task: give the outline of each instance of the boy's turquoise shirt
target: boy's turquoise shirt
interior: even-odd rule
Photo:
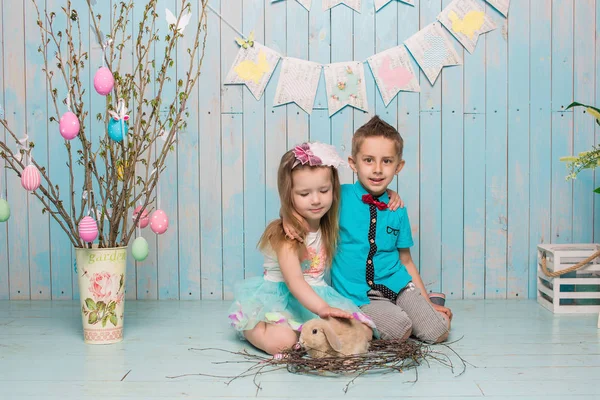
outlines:
[[[352,300],[358,306],[370,303],[367,294],[370,289],[366,276],[366,263],[370,245],[368,235],[370,224],[369,205],[362,202],[362,196],[368,193],[358,180],[355,184],[342,184],[340,214],[340,235],[336,253],[332,263],[332,285],[339,293]],[[405,267],[400,263],[398,249],[413,247],[413,241],[410,225],[406,208],[401,208],[395,211],[386,210],[377,210],[376,231],[375,243],[378,249],[373,257],[375,277],[373,284],[382,284],[397,293],[409,283],[412,279]],[[387,204],[389,199],[386,192],[378,199]]]

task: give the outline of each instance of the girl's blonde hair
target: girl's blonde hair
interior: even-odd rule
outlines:
[[[332,195],[332,206],[320,221],[320,227],[322,235],[322,241],[327,257],[327,266],[331,265],[331,261],[335,253],[339,232],[339,206],[341,190],[337,169],[330,166],[311,166],[307,164],[294,166],[296,157],[293,151],[288,151],[282,157],[278,171],[278,189],[281,205],[281,215],[296,231],[304,240],[308,232],[303,223],[294,216],[294,209],[292,192],[293,186],[292,171],[308,168],[327,168],[331,170]],[[258,244],[258,248],[263,251],[270,247],[276,252],[286,243],[291,243],[298,255],[299,259],[303,258],[306,253],[306,247],[304,243],[286,238],[281,218],[271,222],[265,230]]]

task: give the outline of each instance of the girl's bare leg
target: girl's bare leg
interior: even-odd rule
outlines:
[[[290,328],[289,326],[268,324],[261,321],[251,330],[244,331],[245,338],[254,346],[272,355],[279,353],[285,349],[290,348],[296,344],[298,340],[298,337],[295,331]]]

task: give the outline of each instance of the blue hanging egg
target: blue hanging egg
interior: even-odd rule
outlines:
[[[112,140],[117,142],[121,142],[128,131],[128,124],[127,120],[122,121],[111,118],[108,124],[108,135]],[[121,122],[123,123],[123,127],[121,126]]]

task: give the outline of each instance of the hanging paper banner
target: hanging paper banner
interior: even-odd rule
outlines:
[[[312,0],[295,0],[299,3],[307,10],[310,11],[311,4]],[[271,3],[280,2],[283,0],[271,0]]]
[[[282,64],[281,71],[275,95],[274,106],[295,102],[300,107],[309,114],[311,114],[313,107],[322,68],[321,64],[295,58],[284,58]]]
[[[373,74],[385,105],[387,106],[400,91],[420,92],[420,88],[417,77],[412,67],[410,57],[407,50],[404,46],[398,46],[372,56],[367,60]]]
[[[462,64],[462,60],[456,51],[451,41],[439,23],[432,23],[416,33],[404,42],[407,47],[433,86],[443,67]]]
[[[311,7],[311,4],[312,0],[295,0],[299,3],[307,10],[309,11]]]
[[[376,11],[378,11],[383,7],[392,1],[396,1],[394,0],[375,0],[375,7]],[[414,6],[414,0],[400,0],[401,2]]]
[[[257,100],[261,98],[267,84],[281,56],[275,51],[256,42],[253,42],[253,46],[245,48],[241,47],[231,68],[224,82],[226,84],[245,84]]]
[[[368,107],[366,87],[364,76],[364,67],[362,62],[343,62],[339,63],[329,64],[324,66],[324,71],[328,101],[329,117],[347,105],[366,111]]]
[[[491,18],[485,15],[484,9],[479,3],[474,0],[454,0],[439,14],[437,18],[457,39],[469,53],[473,53],[480,35],[495,29],[496,25]]]
[[[322,6],[324,11],[336,6],[340,4],[344,4],[351,8],[360,13],[361,11],[361,0],[322,0]]]
[[[510,0],[484,0],[491,5],[497,10],[504,16],[507,17],[509,9],[510,4]]]

